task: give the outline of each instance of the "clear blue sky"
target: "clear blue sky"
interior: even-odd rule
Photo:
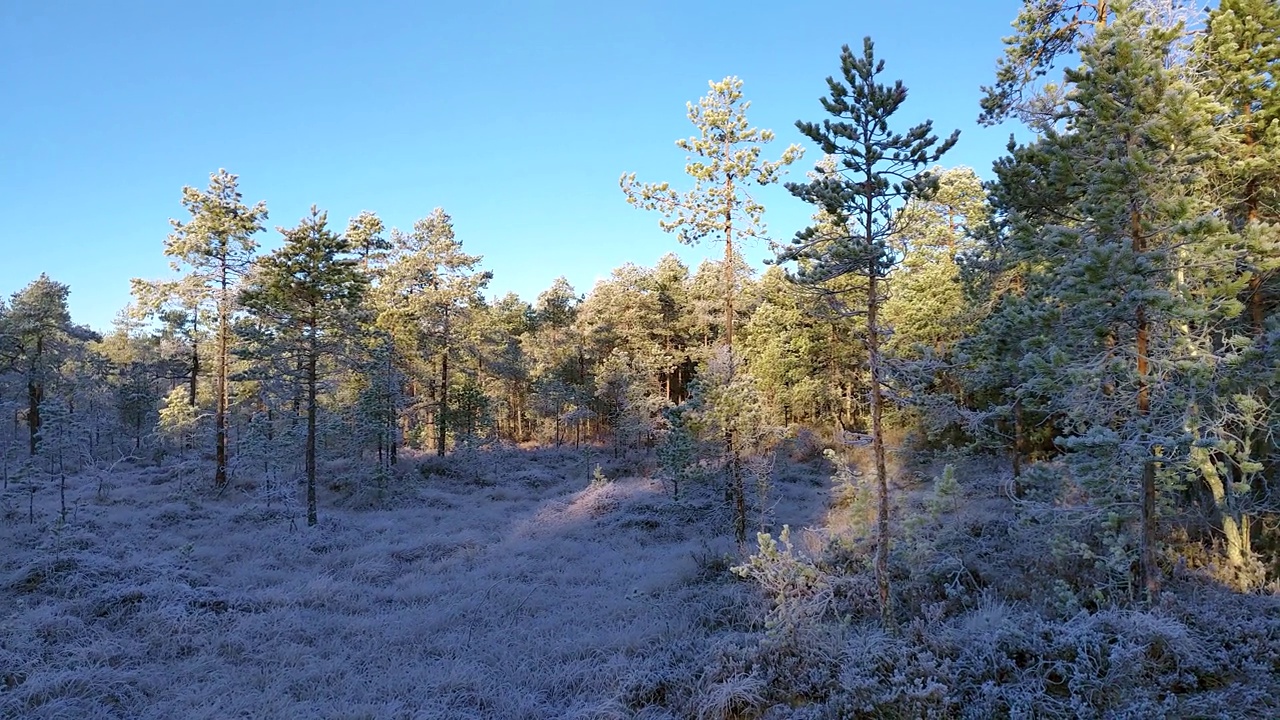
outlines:
[[[624,261],[648,265],[675,249],[690,263],[719,253],[715,247],[683,249],[657,226],[658,216],[628,207],[616,183],[622,171],[687,187],[675,139],[692,134],[684,103],[703,95],[708,81],[732,74],[743,78],[753,124],[778,131],[774,154],[798,137],[796,119],[820,119],[825,77],[836,72],[839,47],[872,35],[891,79],[902,78],[912,93],[901,114],[905,123],[932,116],[941,134],[960,127],[963,138],[943,164],[970,165],[985,176],[1012,129],[977,127],[979,85],[990,81],[1018,2],[993,0],[959,3],[923,0],[778,2],[531,2],[325,1],[310,3],[232,0],[217,3],[0,0],[0,295],[17,290],[42,272],[70,285],[74,320],[104,329],[127,302],[130,277],[160,278],[169,274],[162,248],[170,217],[183,217],[181,186],[206,186],[209,173],[221,167],[239,175],[246,201],[267,201],[271,231],[260,236],[264,251],[279,245],[275,226],[293,226],[315,202],[339,229],[359,210],[374,210],[390,225],[405,228],[440,205],[453,216],[460,240],[494,272],[493,295],[514,291],[531,300],[561,274],[582,293]],[[784,241],[804,225],[810,210],[780,189],[763,193],[771,233]],[[810,148],[792,176],[802,176],[818,155]],[[762,244],[745,249],[753,263],[769,255]]]

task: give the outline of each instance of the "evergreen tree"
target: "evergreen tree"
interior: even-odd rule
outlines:
[[[973,332],[979,316],[965,295],[958,258],[975,250],[974,230],[988,225],[986,194],[977,175],[969,167],[937,171],[938,187],[931,198],[914,198],[901,210],[902,231],[896,241],[905,258],[887,280],[891,291],[884,307],[885,324],[891,330],[884,346],[899,387],[909,392],[911,405],[922,414],[923,429],[930,434],[953,431],[962,424],[960,414],[968,406],[961,377],[955,366],[955,350],[960,341]]]
[[[386,226],[374,212],[364,211],[349,220],[345,236],[359,262],[360,270],[371,289],[364,294],[361,326],[357,334],[363,353],[353,381],[359,385],[354,431],[367,445],[370,439],[376,450],[380,472],[385,475],[396,462],[398,453],[397,413],[402,375],[397,366],[394,340],[390,333],[378,325],[378,319],[385,309],[382,304],[386,297],[376,290],[385,273],[392,247],[391,241],[383,235]]]
[[[1214,117],[1220,141],[1210,163],[1211,183],[1200,192],[1215,199],[1240,249],[1234,271],[1212,273],[1196,285],[1207,301],[1234,282],[1240,286],[1241,315],[1224,324],[1197,322],[1201,333],[1211,335],[1213,352],[1204,354],[1205,391],[1195,409],[1196,444],[1191,456],[1213,502],[1212,511],[1224,539],[1226,566],[1246,588],[1258,579],[1253,560],[1252,515],[1275,491],[1280,472],[1274,439],[1280,431],[1280,400],[1273,392],[1280,355],[1275,321],[1280,263],[1280,82],[1280,5],[1270,0],[1224,0],[1208,14],[1204,30],[1196,39],[1192,64],[1200,87],[1219,104]]]
[[[208,189],[204,191],[184,186],[182,204],[192,216],[186,222],[171,220],[173,231],[165,241],[165,254],[174,258],[173,269],[190,268],[186,280],[193,306],[192,324],[200,309],[211,305],[215,329],[215,486],[222,487],[227,483],[228,441],[227,427],[230,403],[230,357],[233,317],[237,308],[238,284],[248,268],[257,243],[252,237],[262,229],[267,216],[266,206],[262,201],[251,207],[244,205],[238,186],[238,177],[220,169],[211,175]]]
[[[741,79],[728,77],[718,82],[710,82],[710,92],[696,104],[688,103],[688,118],[700,132],[698,136],[676,141],[677,146],[700,159],[690,161],[685,172],[694,179],[694,188],[682,194],[671,189],[668,182],[638,185],[634,174],[623,174],[620,184],[630,203],[647,210],[657,210],[665,217],[660,226],[666,231],[677,233],[681,243],[693,245],[706,238],[724,237],[723,296],[725,343],[731,347],[734,333],[734,293],[737,246],[746,239],[764,237],[763,208],[748,192],[749,183],[767,185],[779,181],[783,168],[799,158],[803,151],[796,145],[789,146],[777,161],[761,161],[762,146],[774,139],[774,132],[751,127],[745,117],[751,103],[743,100]]]
[[[1114,3],[1108,0],[1023,0],[1023,5],[1013,23],[1015,34],[1003,39],[1006,48],[1004,56],[997,62],[996,85],[983,87],[982,112],[978,121],[987,125],[997,124],[1012,114],[1039,130],[1051,127],[1068,114],[1065,90],[1053,82],[1037,88],[1035,83],[1046,75],[1061,58],[1074,55],[1098,27],[1105,27]]]
[[[528,363],[530,390],[530,411],[543,425],[542,437],[549,437],[558,445],[563,442],[567,422],[574,424],[575,440],[581,441],[581,423],[595,416],[590,409],[591,392],[588,363],[588,337],[593,323],[583,317],[584,301],[566,280],[560,278],[538,296],[532,308],[529,330],[520,343]],[[549,433],[545,426],[550,425]]]
[[[73,342],[96,338],[92,332],[72,324],[67,306],[68,286],[43,275],[12,295],[7,309],[0,317],[0,371],[15,371],[21,376],[25,389],[26,420],[28,432],[28,455],[34,457],[38,452],[43,421],[42,410],[49,387],[58,381],[61,365]]]
[[[427,217],[416,222],[411,232],[392,231],[392,251],[379,289],[383,297],[383,314],[379,322],[423,365],[418,370],[435,384],[435,448],[442,457],[447,447],[450,377],[450,359],[463,351],[474,348],[475,321],[484,304],[481,292],[492,278],[492,272],[479,270],[480,256],[466,254],[455,234],[450,216],[439,207]]]
[[[1035,194],[1059,201],[1044,222],[1027,222],[1012,237],[1023,272],[1023,321],[1003,325],[1034,334],[1015,349],[1023,351],[1018,398],[1035,398],[1061,428],[1060,444],[1097,505],[1138,506],[1137,516],[1124,518],[1134,530],[1126,540],[1138,549],[1139,585],[1152,600],[1161,590],[1155,555],[1161,479],[1186,468],[1185,433],[1198,423],[1188,414],[1195,407],[1197,367],[1179,358],[1213,355],[1209,329],[1234,302],[1223,303],[1222,291],[1234,292],[1231,279],[1222,274],[1238,257],[1205,202],[1203,160],[1215,141],[1209,103],[1171,68],[1170,56],[1183,29],[1154,25],[1127,3],[1116,1],[1112,21],[1081,48],[1082,68],[1066,72],[1076,112],[1063,135],[1052,131],[1022,154],[1021,172],[1006,164],[1002,181],[1024,183],[1019,191],[996,193],[1025,206],[1024,221],[1042,211],[1024,201]]]
[[[1216,177],[1233,227],[1247,237],[1250,243],[1247,269],[1250,275],[1247,299],[1254,337],[1264,333],[1265,318],[1274,305],[1268,285],[1280,266],[1280,186],[1280,5],[1273,0],[1223,0],[1209,15],[1206,31],[1197,39],[1197,57],[1206,91],[1224,107],[1217,120],[1227,131],[1227,140],[1223,145]]]
[[[284,246],[257,262],[251,281],[241,294],[242,305],[259,318],[282,329],[277,338],[293,347],[288,349],[299,358],[305,390],[306,432],[305,466],[307,485],[307,520],[309,525],[317,524],[316,479],[316,451],[319,372],[321,359],[347,343],[366,284],[349,240],[327,229],[327,215],[313,207],[310,214],[293,229],[278,229],[284,237]]]
[[[889,243],[902,229],[896,206],[912,198],[929,194],[936,186],[936,178],[925,170],[957,142],[959,131],[939,143],[929,120],[901,133],[890,130],[890,121],[906,99],[908,92],[900,80],[890,87],[877,81],[885,63],[875,59],[872,39],[865,38],[861,57],[844,45],[841,54],[841,78],[828,77],[829,97],[820,99],[824,110],[835,118],[818,123],[799,121],[796,126],[827,155],[837,156],[839,163],[835,173],[824,173],[807,183],[788,183],[788,189],[798,197],[824,210],[831,222],[802,230],[778,260],[799,262],[798,281],[817,287],[842,276],[857,275],[867,279],[857,298],[858,311],[865,312],[864,340],[870,373],[871,432],[878,496],[876,573],[884,625],[893,624],[888,567],[889,519],[889,494],[882,423],[885,400],[881,343],[883,331],[879,313],[885,300],[884,281],[899,258]]]
[[[852,422],[845,414],[844,400],[855,384],[865,387],[857,378],[862,359],[857,342],[848,342],[852,337],[852,323],[847,317],[815,315],[810,295],[789,280],[782,269],[773,267],[764,274],[760,281],[761,301],[744,327],[742,346],[750,372],[770,413],[771,422],[783,426],[799,423],[835,426]]]
[[[533,331],[535,313],[532,306],[514,293],[509,293],[486,306],[482,322],[482,346],[480,353],[485,359],[484,370],[497,389],[497,401],[492,409],[496,432],[501,437],[516,443],[528,441],[529,386],[531,379],[531,365],[524,343]]]

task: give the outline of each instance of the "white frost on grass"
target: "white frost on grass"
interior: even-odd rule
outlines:
[[[306,529],[294,508],[268,507],[244,491],[211,498],[166,471],[144,469],[114,476],[108,498],[95,498],[96,486],[79,488],[74,519],[59,528],[48,497],[37,497],[37,523],[27,524],[26,513],[9,512],[0,527],[0,718],[556,718],[712,716],[755,701],[756,681],[746,677],[708,689],[696,687],[703,654],[750,612],[753,589],[703,565],[734,549],[696,506],[675,504],[656,481],[633,477],[590,488],[578,458],[566,452],[506,452],[485,483],[474,482],[474,473],[409,475],[385,509],[336,509],[342,498],[323,497],[320,526]],[[798,526],[814,521],[823,500],[808,481],[779,489],[778,519]],[[10,506],[25,508],[26,497],[11,490]]]

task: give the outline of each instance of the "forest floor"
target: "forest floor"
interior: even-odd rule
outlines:
[[[261,488],[234,485],[218,497],[205,488],[205,467],[192,464],[138,468],[69,480],[67,520],[60,524],[57,489],[41,488],[29,509],[26,485],[10,484],[0,504],[0,718],[571,718],[683,716],[698,701],[712,714],[716,687],[696,688],[709,645],[759,614],[757,590],[726,571],[736,551],[711,495],[675,501],[659,481],[634,476],[591,485],[595,461],[612,475],[607,453],[564,450],[507,451],[450,460],[408,460],[383,494],[322,481],[319,526],[307,528],[297,501],[267,503]],[[771,516],[796,527],[821,523],[829,483],[818,464],[793,469],[775,484]],[[326,467],[329,478],[343,475],[343,465]]]
[[[1158,603],[1145,603],[1134,593],[1131,537],[1122,521],[1071,501],[1082,492],[1062,467],[1047,463],[1024,478],[1024,498],[1014,499],[1008,478],[988,460],[955,457],[894,469],[893,628],[881,626],[871,562],[874,493],[855,465],[842,474],[813,447],[779,451],[764,498],[751,487],[750,543],[737,547],[718,481],[707,477],[677,497],[652,475],[652,454],[619,461],[599,449],[500,450],[406,459],[384,487],[369,483],[349,461],[323,465],[319,525],[307,528],[295,482],[210,490],[207,462],[124,468],[69,479],[65,522],[56,486],[12,482],[0,495],[0,718],[330,718],[378,720],[408,718],[603,718],[753,720],[840,718],[1280,718],[1280,585],[1239,592],[1215,580],[1212,552],[1178,540],[1172,517],[1167,531],[1166,588]],[[789,524],[791,542],[756,544],[755,531],[779,534]]]

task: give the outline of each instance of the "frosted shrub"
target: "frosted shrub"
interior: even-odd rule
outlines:
[[[848,462],[844,460],[836,450],[828,448],[823,451],[823,456],[835,466],[835,471],[831,478],[833,484],[832,501],[832,506],[838,509],[853,508],[858,504],[859,497],[858,480],[860,473],[852,468]]]
[[[758,518],[758,528],[760,532],[767,532],[771,523],[773,505],[776,501],[770,496],[776,459],[776,451],[770,451],[748,457],[743,464],[743,470],[748,482],[748,487],[754,491],[754,504]]]
[[[827,612],[832,600],[832,588],[828,577],[812,562],[795,551],[792,544],[790,526],[784,525],[777,541],[769,533],[760,533],[758,537],[759,549],[744,564],[730,568],[736,575],[757,582],[771,599],[772,607],[765,623],[768,629],[793,635],[803,624],[815,621]]]
[[[936,516],[942,513],[956,510],[962,490],[956,478],[956,470],[953,464],[949,463],[944,467],[941,477],[936,481],[932,495],[929,499],[927,506],[931,514]]]
[[[611,482],[610,478],[606,476],[601,465],[596,463],[592,473],[591,482],[590,484],[592,488],[597,488],[606,486]]]

